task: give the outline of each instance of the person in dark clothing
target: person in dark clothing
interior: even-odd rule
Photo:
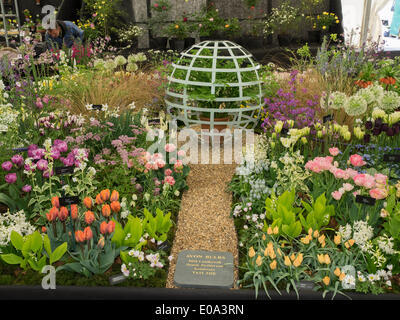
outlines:
[[[70,48],[76,43],[84,43],[84,32],[73,23],[69,21],[63,21],[57,20],[56,23],[55,29],[48,29],[45,36],[45,40],[48,48],[53,48],[60,49],[64,46]]]

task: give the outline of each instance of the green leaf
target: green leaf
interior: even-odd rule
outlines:
[[[12,244],[17,250],[21,251],[23,246],[24,241],[23,236],[18,233],[17,232],[13,230],[11,233],[10,238]]]
[[[54,251],[50,256],[50,264],[52,264],[57,261],[61,259],[67,250],[67,242],[64,242],[64,243],[57,247]]]
[[[23,258],[14,254],[3,254],[1,255],[0,255],[4,262],[6,262],[8,264],[21,264],[23,262]]]
[[[113,219],[111,220],[115,222],[115,230],[112,238],[112,242],[116,244],[117,247],[121,247],[122,245],[122,243],[125,237],[125,234],[123,229],[120,223]]]
[[[16,207],[15,201],[13,200],[5,194],[4,193],[0,193],[0,203],[4,204],[11,210],[9,211],[14,211]]]
[[[41,251],[41,250],[43,246],[43,240],[39,232],[37,231],[36,230],[33,234],[29,235],[31,237],[32,241],[31,245],[31,249],[33,252],[37,252]]]
[[[47,234],[44,237],[43,244],[44,242],[44,247],[47,253],[51,260],[51,255],[52,253],[50,240]]]

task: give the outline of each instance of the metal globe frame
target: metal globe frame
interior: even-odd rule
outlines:
[[[239,45],[230,41],[224,41],[204,41],[196,44],[187,50],[181,53],[181,57],[177,62],[172,64],[173,69],[172,73],[168,76],[168,82],[165,101],[167,106],[167,112],[171,115],[173,119],[183,121],[186,127],[204,124],[209,125],[210,131],[209,135],[223,135],[223,133],[216,132],[215,125],[227,125],[227,127],[246,129],[251,129],[255,127],[259,119],[257,112],[263,107],[262,81],[257,71],[262,67],[254,59],[251,53]],[[238,107],[222,109],[214,108],[205,108],[196,106],[197,102],[203,99],[198,99],[194,100],[189,97],[187,90],[187,86],[196,86],[209,87],[211,95],[214,95],[217,87],[239,87],[239,96],[216,97],[214,101],[220,104],[229,103],[237,103]],[[221,84],[216,82],[217,76],[219,72],[232,73],[236,73],[237,77],[237,82]],[[190,80],[191,72],[194,71],[206,72],[211,74],[212,82],[202,82]],[[212,68],[206,68],[193,66],[198,59],[212,59]],[[219,59],[230,60],[234,62],[235,68],[217,68],[217,63]],[[251,86],[257,86],[258,95],[250,97],[244,94],[245,89]],[[241,81],[243,72],[254,72],[254,81],[246,82]],[[218,118],[218,114],[228,114],[230,121],[214,121]],[[181,79],[175,76],[178,70],[186,70],[186,74],[185,79]],[[210,114],[209,121],[200,119],[200,114],[206,112]],[[183,85],[181,92],[176,92],[171,87],[175,84]],[[206,49],[212,51],[212,55],[202,55],[202,51]],[[238,59],[243,59],[247,65],[245,66],[239,65]],[[189,66],[182,63],[183,59],[190,59]],[[241,108],[244,103],[247,107]],[[251,99],[254,103],[248,103]]]

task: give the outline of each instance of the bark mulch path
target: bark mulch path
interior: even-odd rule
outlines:
[[[189,190],[184,193],[182,197],[181,208],[178,216],[177,229],[171,253],[173,258],[170,264],[166,288],[177,288],[174,285],[174,273],[178,255],[181,250],[189,250],[224,251],[233,253],[235,266],[234,277],[234,284],[238,279],[238,244],[236,232],[233,219],[230,217],[232,196],[227,190],[227,185],[231,180],[236,168],[236,164],[190,164],[191,171],[187,179]]]

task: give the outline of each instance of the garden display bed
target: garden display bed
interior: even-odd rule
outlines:
[[[261,65],[247,49],[230,40],[213,40],[209,37],[233,39],[240,25],[237,19],[223,20],[215,6],[202,10],[193,31],[187,18],[172,23],[166,31],[171,38],[184,39],[189,29],[208,39],[178,53],[170,50],[138,50],[132,47],[143,30],[132,25],[122,33],[119,49],[112,47],[109,36],[96,37],[109,29],[92,28],[90,21],[80,25],[93,36],[87,45],[75,44],[69,49],[48,51],[36,57],[34,37],[24,38],[25,44],[10,61],[3,57],[0,63],[0,299],[66,299],[199,300],[366,299],[400,300],[400,58],[380,55],[375,49],[360,51],[347,47],[334,35],[317,45],[291,46],[291,50],[255,49]],[[152,4],[151,12],[161,20],[170,8],[168,1]],[[338,16],[324,11],[315,28],[338,23]],[[264,21],[263,33],[288,31],[274,23]],[[159,36],[157,25],[153,20],[152,31]],[[123,279],[121,283],[110,283],[116,277]],[[210,133],[210,127],[226,130]],[[235,130],[245,134],[236,140]],[[54,285],[56,290],[43,290]],[[96,19],[97,11],[89,15]]]

